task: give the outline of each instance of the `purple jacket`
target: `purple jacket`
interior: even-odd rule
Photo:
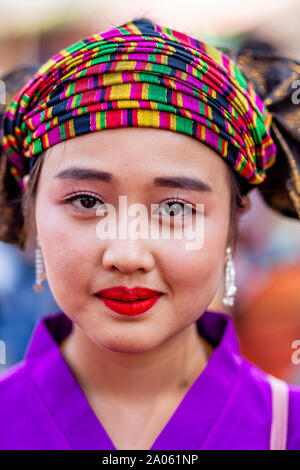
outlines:
[[[248,449],[270,449],[270,439],[273,414],[272,413],[272,390],[267,374],[241,356],[239,345],[232,318],[228,314],[216,312],[206,311],[197,322],[198,331],[214,346],[214,350],[208,361],[207,365],[188,391],[174,413],[149,450]],[[71,331],[72,323],[63,312],[57,312],[40,319],[31,338],[24,359],[0,374],[0,449],[64,449],[115,450],[116,448],[88,402],[83,392],[63,357],[58,345]],[[288,393],[286,449],[300,449],[300,387],[283,382]],[[284,414],[279,406],[279,414]]]

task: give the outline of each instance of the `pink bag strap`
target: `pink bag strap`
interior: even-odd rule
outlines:
[[[289,397],[288,383],[270,374],[267,374],[269,382],[271,387],[272,397],[272,417],[270,437],[270,450],[286,450],[287,441],[288,419]]]

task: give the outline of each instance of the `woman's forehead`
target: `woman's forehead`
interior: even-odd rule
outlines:
[[[76,137],[56,145],[47,151],[46,165],[51,173],[66,170],[71,167],[93,168],[120,174],[120,170],[140,174],[156,174],[166,171],[170,172],[191,174],[195,171],[209,178],[218,175],[225,175],[226,169],[225,164],[216,152],[203,143],[185,134],[163,129],[134,127],[130,128],[123,128],[109,129]]]

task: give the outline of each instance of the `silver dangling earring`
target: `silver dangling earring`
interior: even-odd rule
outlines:
[[[225,306],[233,306],[234,304],[234,296],[237,290],[237,288],[235,284],[235,268],[233,260],[231,251],[231,247],[227,247],[226,250],[226,254],[228,255],[228,259],[226,263],[225,278],[225,295],[222,300]]]
[[[35,269],[36,279],[35,283],[33,287],[36,292],[42,291],[43,289],[42,281],[46,280],[46,276],[44,264],[43,256],[39,242],[38,235],[36,238],[37,246],[35,249]]]

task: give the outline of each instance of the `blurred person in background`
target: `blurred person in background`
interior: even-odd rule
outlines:
[[[241,345],[241,349],[246,357],[264,370],[281,378],[293,383],[299,383],[299,369],[291,362],[292,342],[300,338],[300,234],[299,227],[294,223],[280,218],[266,206],[258,192],[252,194],[252,211],[244,217],[239,236],[236,259],[239,283],[237,300],[234,312],[235,322]]]
[[[299,383],[300,375],[297,367],[291,360],[293,342],[300,337],[300,300],[298,287],[300,282],[299,274],[300,258],[300,226],[288,217],[281,218],[264,200],[259,190],[255,189],[250,193],[251,209],[240,222],[236,253],[237,291],[235,305],[227,309],[233,317],[241,345],[241,350],[244,356],[267,372],[293,383]],[[243,41],[244,55],[249,49],[262,57],[266,55],[274,58],[265,79],[265,85],[257,73],[254,77],[264,89],[278,84],[285,73],[284,69],[276,69],[276,57],[280,56],[279,51],[271,44],[253,37],[246,37]],[[299,121],[299,114],[296,107],[290,116],[288,103],[284,103],[284,94],[282,93],[282,108],[284,112],[280,120],[286,119],[285,124],[290,130],[290,145],[295,148],[294,137]],[[222,292],[219,292],[211,304],[210,309],[222,309]],[[276,93],[280,96],[280,85]],[[263,61],[259,67],[264,67]]]
[[[25,350],[34,327],[38,319],[47,312],[57,309],[57,305],[48,287],[48,285],[38,298],[31,287],[35,281],[35,274],[32,253],[20,250],[17,244],[6,244],[1,241],[0,244],[0,339],[5,342],[6,347],[5,362],[0,365],[0,373],[23,358]],[[8,104],[15,95],[28,81],[40,65],[35,64],[17,68],[3,75],[1,79],[5,85],[5,100]],[[3,217],[0,217],[0,235],[5,229],[5,221]],[[5,108],[5,104],[0,104],[0,122]],[[6,209],[13,211],[13,205]],[[0,154],[2,152],[0,143]]]

